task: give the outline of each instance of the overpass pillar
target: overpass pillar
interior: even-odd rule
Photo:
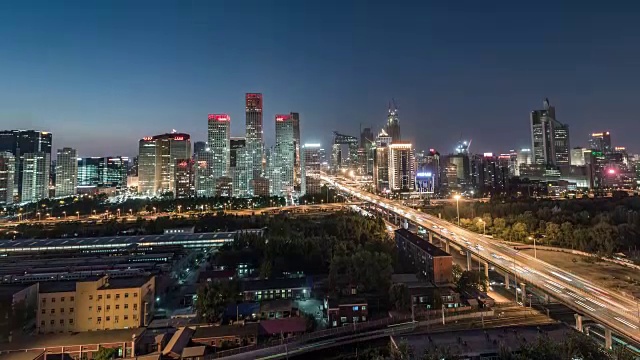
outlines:
[[[445,252],[450,253],[448,254],[452,253],[450,251],[450,241],[447,239],[445,239]]]
[[[504,284],[506,289],[509,289],[510,287],[509,281],[509,276],[508,272],[505,272],[505,279]]]
[[[471,252],[468,250],[466,251],[467,255],[466,259],[467,265],[467,270],[469,271],[471,270],[472,258]],[[448,242],[447,243],[448,245]]]
[[[484,265],[484,273],[486,281],[489,282],[489,263],[485,261],[483,265]]]
[[[584,331],[582,323],[583,322],[583,318],[582,315],[578,314],[574,314],[574,317],[576,322],[575,327],[578,331],[582,332]]]
[[[549,295],[545,293],[544,296],[545,303],[548,304],[550,303],[550,297]]]
[[[526,284],[524,283],[522,283],[520,284],[522,292],[521,296],[522,304],[525,308],[526,306],[526,298],[527,300],[526,291]]]
[[[605,348],[608,349],[612,349],[612,334],[611,329],[607,328],[605,328]]]
[[[433,244],[433,232],[429,231],[428,232],[428,239],[429,243]]]
[[[586,326],[585,325],[584,330],[585,335],[589,336],[590,326]]]

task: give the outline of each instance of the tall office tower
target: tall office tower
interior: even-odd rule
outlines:
[[[360,138],[360,148],[364,150],[365,161],[365,165],[364,172],[368,175],[373,175],[374,156],[374,152],[375,138],[371,128],[364,128],[361,133]]]
[[[275,116],[276,138],[275,152],[276,160],[275,165],[278,169],[280,176],[280,192],[273,195],[289,194],[293,192],[294,188],[294,180],[295,148],[295,141],[294,126],[295,122],[292,116],[280,114]]]
[[[33,153],[22,153],[21,158],[22,174],[21,201],[23,202],[38,201],[49,197],[48,187],[49,189],[50,161],[50,154],[43,152],[37,152]]]
[[[375,142],[374,159],[373,180],[378,192],[383,192],[389,189],[389,146],[393,140],[391,138],[383,128],[376,138]]]
[[[207,143],[204,141],[195,141],[194,144],[193,155],[205,150],[207,146]]]
[[[261,177],[263,173],[263,154],[264,150],[263,133],[263,99],[261,93],[247,93],[245,98],[246,102],[246,147],[252,158],[252,170],[251,179]]]
[[[264,152],[265,166],[265,172],[264,177],[267,181],[266,183],[269,190],[268,191],[269,196],[279,196],[282,190],[282,186],[280,169],[278,165],[278,160],[275,149],[273,147],[269,148],[266,148]]]
[[[518,166],[523,165],[521,164],[530,165],[533,163],[533,159],[531,149],[526,148],[522,148],[517,154],[517,160]]]
[[[230,160],[230,117],[226,114],[208,114],[208,145],[213,157],[212,171],[212,175],[216,178],[227,176],[229,172]]]
[[[230,139],[230,168],[229,175],[232,180],[233,197],[246,197],[250,196],[250,173],[252,170],[252,160],[246,148],[246,139],[241,137],[235,137]]]
[[[385,129],[387,134],[392,138],[392,142],[397,142],[401,140],[399,119],[398,110],[394,102],[393,108],[389,105],[386,127]]]
[[[16,191],[19,198],[22,193],[23,176],[24,172],[23,165],[23,154],[30,153],[37,153],[41,152],[49,155],[45,159],[48,168],[47,173],[49,177],[50,171],[52,144],[52,133],[33,130],[8,130],[6,131],[0,131],[0,152],[8,151],[14,155],[16,162],[14,185],[14,191]],[[50,180],[47,178],[47,187]]]
[[[532,143],[533,164],[546,165],[561,166],[570,164],[569,129],[568,125],[563,124],[556,120],[555,107],[550,105],[549,100],[545,99],[542,110],[536,110],[532,111],[530,116]]]
[[[65,197],[75,195],[77,190],[78,178],[78,173],[77,150],[70,148],[57,149],[56,170],[55,195],[57,197]]]
[[[87,158],[78,158],[77,161],[78,176],[77,177],[77,187],[96,187],[102,185],[102,176],[101,172],[103,162],[103,158],[99,157],[91,157]]]
[[[589,143],[590,149],[601,152],[605,154],[610,154],[613,150],[610,132],[607,131],[605,132],[592,133],[589,139]]]
[[[215,189],[216,183],[213,174],[213,155],[211,151],[204,149],[206,150],[200,152],[195,155],[194,174],[194,183],[195,195],[198,197],[210,197],[215,196]]]
[[[193,167],[194,163],[192,159],[188,157],[188,159],[176,159],[175,182],[175,198],[188,198],[194,196],[193,189]]]
[[[414,191],[415,187],[415,179],[416,175],[415,170],[415,155],[411,143],[405,142],[397,142],[389,145],[389,188],[393,191],[400,191],[405,192]]]
[[[301,153],[300,124],[300,118],[299,113],[295,112],[291,112],[290,114],[293,125],[293,133],[295,145],[295,151],[294,174],[294,182],[296,187],[299,187],[301,184]]]
[[[117,156],[115,157],[106,157],[102,158],[101,167],[101,182],[103,186],[111,186],[121,188],[127,187],[127,172],[129,161],[128,157]]]
[[[456,144],[455,153],[456,154],[460,154],[469,155],[469,150],[471,143],[471,141],[461,140]]]
[[[144,138],[139,141],[139,162],[138,167],[139,177],[138,192],[143,195],[150,196],[159,195],[170,192],[175,195],[175,170],[178,159],[186,159],[191,157],[191,148],[190,135],[182,133],[168,133]]]
[[[468,154],[465,152],[460,152],[462,153],[452,154],[447,157],[447,162],[456,166],[457,175],[456,176],[456,183],[459,185],[463,185],[469,183],[471,171],[470,170],[470,162]],[[450,187],[453,184],[449,183]]]
[[[13,195],[15,172],[15,163],[16,165],[15,156],[10,152],[6,151],[4,152],[0,152],[0,206],[4,206],[8,205],[13,204]]]
[[[317,194],[321,193],[321,183],[320,174],[322,161],[320,151],[320,144],[306,144],[302,146],[302,172],[301,195],[310,194]]]
[[[586,164],[585,160],[584,151],[585,149],[581,147],[578,147],[571,149],[571,165],[574,166],[583,166]]]

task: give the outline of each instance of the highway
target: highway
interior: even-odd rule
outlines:
[[[519,281],[523,281],[547,292],[578,312],[603,324],[614,331],[640,342],[640,324],[638,316],[640,309],[637,301],[599,287],[588,281],[542,261],[534,258],[497,241],[466,230],[446,221],[405,206],[394,200],[390,200],[359,189],[336,178],[323,175],[322,180],[357,198],[377,205],[433,232],[447,239],[458,247],[471,251],[473,255],[515,275]]]

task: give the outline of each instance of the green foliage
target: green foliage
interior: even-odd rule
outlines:
[[[485,292],[487,291],[487,280],[483,272],[475,271],[463,271],[461,275],[456,284],[458,290],[462,292],[475,290]]]
[[[198,288],[197,295],[197,299],[195,304],[195,308],[200,319],[207,322],[213,323],[218,322],[223,314],[225,309],[228,305],[236,303],[238,294],[238,283],[231,281],[233,282],[209,282]]]
[[[401,311],[405,311],[410,310],[411,304],[411,299],[410,295],[409,290],[406,284],[402,283],[398,283],[396,284],[392,284],[389,289],[389,299],[392,304],[396,310]]]
[[[93,354],[92,359],[95,360],[110,360],[114,358],[115,358],[118,349],[101,347]]]

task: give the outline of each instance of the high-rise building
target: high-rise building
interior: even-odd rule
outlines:
[[[213,174],[213,153],[206,149],[200,152],[195,155],[194,174],[194,179],[195,195],[198,197],[211,197],[215,196],[215,189],[216,183]]]
[[[397,142],[389,145],[389,188],[393,191],[409,192],[415,190],[415,179],[416,175],[415,168],[415,154],[411,143],[406,142]]]
[[[250,196],[250,173],[252,170],[252,160],[246,148],[246,139],[242,137],[234,137],[230,139],[230,176],[232,179],[233,197],[246,197]]]
[[[613,150],[610,132],[606,131],[601,132],[592,133],[589,139],[589,143],[590,149],[604,153],[605,155],[611,153]]]
[[[139,179],[138,192],[143,195],[150,196],[159,195],[170,192],[175,195],[175,169],[178,159],[186,159],[191,157],[191,148],[190,135],[182,133],[171,133],[142,138],[139,142],[139,163],[138,167]]]
[[[16,165],[15,156],[10,152],[6,151],[4,152],[0,152],[0,206],[4,206],[8,205],[13,204],[14,191],[15,165]]]
[[[302,146],[302,172],[301,195],[310,194],[319,194],[321,191],[321,185],[320,174],[322,161],[320,151],[320,144],[306,144]]]
[[[296,187],[299,187],[301,184],[301,149],[300,126],[300,118],[299,113],[295,112],[291,112],[290,114],[293,125],[293,134],[295,146],[294,176],[294,182]]]
[[[262,176],[263,172],[263,154],[264,150],[263,133],[263,98],[261,93],[247,93],[245,98],[246,108],[245,106],[246,116],[246,144],[247,150],[251,156],[252,160],[252,170],[251,179]]]
[[[535,110],[531,112],[530,118],[532,143],[533,164],[559,166],[565,166],[570,165],[570,152],[569,129],[568,125],[563,124],[556,120],[555,107],[550,105],[549,100],[545,98],[543,110]]]
[[[99,157],[91,157],[87,158],[78,158],[77,161],[78,176],[77,177],[77,187],[96,187],[101,185],[102,181],[102,177],[101,170],[103,166],[103,158]]]
[[[101,169],[101,184],[104,186],[111,186],[121,188],[125,188],[127,185],[127,172],[129,161],[129,157],[118,156],[113,157],[106,157],[102,158]]]
[[[389,146],[393,140],[391,138],[383,128],[376,138],[374,152],[374,160],[373,181],[378,192],[383,192],[390,189],[389,184],[389,155],[390,157]]]
[[[208,119],[208,145],[213,157],[212,171],[212,175],[216,178],[228,175],[230,163],[230,128],[231,124],[229,115],[225,114],[209,114]]]
[[[389,105],[386,127],[385,129],[387,134],[392,138],[392,142],[397,142],[401,140],[399,119],[398,110],[394,102],[393,108]]]
[[[194,141],[194,146],[193,153],[194,155],[200,152],[205,150],[207,146],[207,143],[204,141],[196,141],[195,143]]]
[[[581,147],[577,147],[572,149],[571,150],[571,165],[574,166],[584,166],[586,165],[584,153],[585,149]]]
[[[47,176],[50,175],[51,156],[52,146],[52,134],[48,132],[33,130],[8,130],[4,131],[0,131],[0,152],[9,152],[13,154],[16,162],[14,184],[14,191],[17,191],[17,196],[21,198],[24,170],[23,154],[32,153],[44,153],[49,155],[45,157],[46,165],[48,167]],[[49,182],[47,177],[47,187]]]
[[[194,196],[193,181],[193,167],[194,163],[192,159],[188,158],[189,159],[178,159],[176,164],[175,177],[175,198],[188,198]]]
[[[78,178],[78,173],[77,150],[68,147],[57,150],[56,168],[55,197],[65,197],[75,195],[77,190]]]
[[[296,152],[295,149],[295,138],[294,129],[295,121],[291,115],[280,114],[275,116],[276,138],[275,152],[276,160],[275,165],[279,173],[280,189],[273,189],[280,192],[273,195],[279,195],[292,193],[294,189],[294,168]]]
[[[22,202],[38,201],[49,197],[50,154],[43,152],[36,152],[34,153],[21,153],[21,160],[22,172],[21,195],[20,197]]]
[[[456,166],[457,175],[456,176],[456,185],[463,185],[469,183],[471,171],[470,170],[470,162],[468,153],[464,152],[460,152],[455,154],[450,154],[447,158],[447,162]],[[449,186],[455,185],[450,182]]]
[[[368,175],[373,175],[374,160],[375,154],[374,147],[375,149],[375,137],[371,129],[372,128],[364,128],[361,133],[360,138],[360,148],[364,150],[365,158],[365,173]]]

